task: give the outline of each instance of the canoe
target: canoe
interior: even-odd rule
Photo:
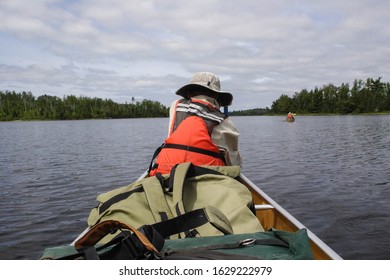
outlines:
[[[287,122],[294,122],[295,120],[295,118],[288,118],[287,116],[286,121]]]
[[[254,200],[256,212],[256,216],[266,230],[273,228],[276,229],[290,232],[294,232],[299,229],[306,228],[310,241],[311,248],[315,259],[320,260],[341,260],[342,258],[333,250],[311,231],[300,222],[271,198],[263,191],[246,177],[242,172],[238,180],[249,188],[252,194]]]
[[[297,230],[305,228],[308,234],[309,239],[314,258],[318,260],[341,260],[342,258],[311,231],[271,198],[262,190],[251,181],[243,174],[241,173],[238,179],[244,185],[251,191],[254,203],[255,204],[256,216],[265,230],[274,229],[290,232],[296,232]],[[76,241],[84,235],[90,228],[86,228],[70,245],[74,245]],[[147,176],[147,172],[145,172],[137,179],[140,180]]]

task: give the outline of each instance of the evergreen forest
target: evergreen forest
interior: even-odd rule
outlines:
[[[5,91],[7,92],[0,92],[0,121],[25,120],[68,120],[91,119],[129,118],[140,118],[163,117],[167,117],[169,113],[169,108],[156,101],[144,100],[141,102],[134,102],[134,97],[132,103],[118,104],[110,99],[92,98],[82,96],[78,97],[71,95],[60,98],[55,96],[43,95],[36,98],[31,92],[24,92],[20,93]]]
[[[296,93],[291,97],[284,94],[280,96],[277,100],[272,103],[272,106],[268,113],[279,114],[286,114],[289,112],[293,112],[301,114],[351,114],[374,113],[381,113],[390,112],[390,83],[383,83],[380,78],[375,79],[369,78],[365,81],[361,80],[355,80],[352,86],[343,83],[340,87],[330,84],[309,91],[305,89]]]
[[[93,98],[82,96],[78,97],[71,95],[61,98],[54,96],[44,95],[36,97],[30,92],[23,92],[19,93],[7,91],[0,91],[0,121],[27,120],[65,120],[88,119],[129,118],[167,117],[169,113],[169,108],[156,101],[144,100],[136,103],[133,97],[131,103],[118,104],[110,99]],[[351,114],[374,113],[390,113],[390,83],[382,82],[380,77],[376,79],[369,78],[365,81],[356,79],[351,86],[344,83],[340,86],[330,84],[310,90],[305,89],[295,93],[291,98],[288,94],[283,94],[273,102],[271,108],[258,108],[247,110],[229,112],[231,116],[268,115],[277,115],[292,112],[301,114]]]

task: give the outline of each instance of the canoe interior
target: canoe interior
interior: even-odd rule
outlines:
[[[290,232],[294,232],[301,228],[306,228],[309,236],[314,258],[320,260],[325,260],[340,259],[342,258],[324,243],[308,229],[295,219],[295,218],[252,183],[243,175],[241,175],[240,180],[251,191],[255,205],[265,206],[265,205],[273,207],[271,209],[267,209],[269,207],[264,207],[265,209],[256,210],[256,215],[266,231],[272,228]]]

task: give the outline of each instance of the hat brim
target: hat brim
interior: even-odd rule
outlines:
[[[233,100],[233,96],[231,93],[227,92],[219,91],[215,91],[205,86],[204,86],[197,84],[187,84],[176,91],[176,94],[181,96],[187,99],[189,99],[188,93],[193,90],[200,89],[205,90],[205,92],[215,93],[219,93],[218,101],[221,107],[222,106],[229,106],[231,105]]]

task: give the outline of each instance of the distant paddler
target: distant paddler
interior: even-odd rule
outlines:
[[[287,115],[286,120],[288,122],[294,122],[295,120],[295,115],[297,115],[291,112],[290,111]]]

